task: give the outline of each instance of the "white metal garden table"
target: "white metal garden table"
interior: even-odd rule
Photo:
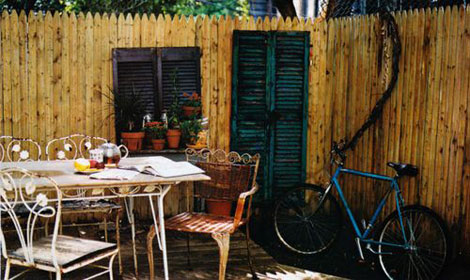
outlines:
[[[159,229],[158,243],[163,255],[164,278],[169,280],[165,229],[164,222],[164,198],[172,186],[184,182],[192,182],[197,181],[210,180],[210,177],[202,174],[168,178],[158,177],[144,174],[140,174],[129,180],[101,180],[91,179],[85,175],[75,173],[72,159],[64,161],[52,161],[16,162],[0,163],[0,169],[14,167],[23,168],[35,173],[52,178],[57,184],[62,192],[83,190],[83,195],[76,197],[68,197],[65,195],[63,201],[108,199],[117,198],[126,198],[126,211],[132,228],[132,232],[134,256],[134,261],[136,266],[136,258],[134,216],[133,211],[135,197],[148,197],[154,221],[155,227]],[[152,159],[149,157],[136,157],[121,159],[120,166],[148,164]],[[152,197],[157,197],[158,219],[155,210]],[[47,185],[46,180],[36,182],[38,187]]]

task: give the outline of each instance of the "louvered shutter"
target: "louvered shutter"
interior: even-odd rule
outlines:
[[[194,92],[201,93],[200,62],[200,51],[198,47],[172,47],[170,48],[158,48],[158,55],[157,62],[159,71],[158,84],[159,92],[161,92],[161,101],[163,109],[168,109],[172,102],[174,97],[175,84],[173,80],[176,76],[176,90],[181,102],[184,100],[181,93],[186,92],[190,93]]]
[[[132,92],[133,88],[141,97],[144,102],[146,112],[153,115],[159,111],[159,106],[157,90],[157,53],[156,48],[117,48],[113,50],[113,88],[121,93]]]
[[[309,55],[309,34],[305,32],[275,32],[273,36],[275,63],[273,74],[274,91],[272,95],[274,106],[274,114],[276,121],[273,126],[273,148],[271,152],[272,169],[270,171],[272,182],[276,192],[280,191],[284,188],[292,187],[297,185],[305,180],[307,115],[308,105],[308,77]]]
[[[241,152],[260,153],[262,157],[258,182],[262,187],[262,193],[265,199],[269,199],[274,195],[298,184],[305,180],[308,82],[309,38],[308,32],[278,32],[234,31],[233,58],[232,105],[231,149]]]
[[[246,31],[234,31],[233,46],[233,69],[231,135],[231,149],[241,153],[260,154],[261,158],[258,177],[258,184],[263,187],[263,191],[267,190],[266,187],[268,181],[266,177],[267,173],[265,168],[267,168],[266,140],[268,136],[266,127],[267,119],[267,86],[266,79],[268,68],[267,67],[268,50],[267,46],[268,34],[264,32]]]

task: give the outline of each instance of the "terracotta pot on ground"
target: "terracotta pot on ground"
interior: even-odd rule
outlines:
[[[137,151],[142,149],[142,144],[144,136],[145,138],[145,133],[143,132],[121,132],[121,137],[125,146],[127,147],[129,151]]]
[[[153,149],[158,151],[163,149],[165,145],[165,139],[152,139],[152,143]]]
[[[231,214],[232,202],[230,201],[224,200],[210,199],[206,199],[206,203],[207,211],[210,215],[211,214],[223,216],[230,216]]]
[[[181,136],[181,131],[178,129],[168,129],[167,134],[168,148],[173,149],[175,149],[179,147],[180,140]]]
[[[201,107],[183,106],[182,105],[183,114],[184,116],[189,117],[194,115],[198,115],[201,111]]]

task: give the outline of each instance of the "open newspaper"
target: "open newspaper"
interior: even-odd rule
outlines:
[[[143,173],[166,178],[200,174],[204,173],[205,171],[188,162],[184,161],[180,162],[176,162],[164,157],[158,156],[147,159],[145,163],[141,164],[124,166],[119,167],[123,169],[134,170]]]

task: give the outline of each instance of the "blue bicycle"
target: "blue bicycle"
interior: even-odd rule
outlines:
[[[402,176],[417,176],[418,170],[414,165],[388,162],[388,166],[396,170],[396,176],[391,177],[344,168],[345,155],[335,142],[332,152],[331,163],[338,166],[326,188],[314,185],[307,185],[291,190],[278,201],[275,208],[274,219],[275,230],[278,237],[285,246],[296,253],[310,255],[320,253],[330,247],[337,237],[342,227],[342,216],[340,207],[332,192],[334,186],[354,229],[356,243],[360,258],[364,260],[363,251],[363,246],[371,252],[378,255],[379,261],[384,272],[389,279],[433,279],[438,276],[446,262],[449,252],[449,246],[445,224],[435,212],[428,208],[416,205],[406,207],[397,181]],[[345,198],[338,179],[341,174],[349,174],[373,179],[388,182],[390,186],[378,206],[369,222],[362,221],[360,227]],[[385,219],[372,238],[376,222],[390,195],[394,196],[396,210]]]

